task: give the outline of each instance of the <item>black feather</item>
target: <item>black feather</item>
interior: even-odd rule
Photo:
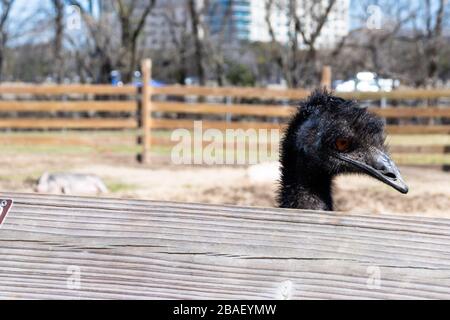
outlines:
[[[350,151],[362,156],[367,149],[374,148],[385,150],[384,124],[380,118],[369,112],[366,108],[362,108],[354,101],[341,98],[324,89],[314,90],[306,100],[301,102],[298,110],[289,122],[280,146],[281,181],[278,196],[278,202],[280,207],[325,210],[333,210],[331,190],[333,178],[340,173],[352,172],[353,169],[338,161],[332,156],[335,151],[335,142],[337,138],[344,138],[351,141]]]

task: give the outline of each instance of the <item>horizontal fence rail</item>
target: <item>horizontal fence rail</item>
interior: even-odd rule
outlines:
[[[54,112],[59,111],[76,112],[83,111],[87,112],[94,111],[117,112],[132,112],[136,111],[136,102],[130,101],[54,101],[0,101],[0,112],[6,112],[17,111],[23,112],[27,111],[34,112]]]
[[[286,106],[259,105],[233,104],[211,104],[205,103],[199,104],[195,104],[179,102],[152,102],[152,111],[197,114],[195,113],[208,114],[220,114],[249,115],[260,116],[287,117],[291,116],[298,107]],[[450,108],[442,108],[432,107],[428,108],[420,107],[416,108],[406,107],[388,107],[383,109],[377,108],[369,108],[370,111],[382,117],[389,118],[399,118],[442,117],[450,117]]]
[[[152,94],[157,95],[190,96],[216,96],[246,98],[271,99],[304,99],[310,94],[310,90],[300,89],[278,89],[256,88],[222,87],[214,87],[182,86],[175,85],[171,86],[159,87],[152,88]],[[107,95],[134,95],[138,93],[138,87],[129,85],[125,86],[97,85],[93,84],[81,85],[11,85],[0,85],[0,95],[8,94],[23,95],[59,95],[82,94]],[[346,98],[360,100],[379,100],[383,98],[391,100],[420,99],[427,99],[450,98],[450,89],[403,89],[389,92],[337,92],[336,95]]]
[[[81,129],[90,130],[103,129],[138,129],[138,118],[134,115],[130,117],[124,117],[112,116],[116,113],[138,114],[138,88],[133,86],[116,87],[109,85],[0,85],[0,94],[4,99],[0,100],[0,113],[18,113],[13,117],[1,117],[0,122],[0,129],[26,130]],[[67,96],[71,97],[73,95],[107,96],[110,100],[80,100],[80,96],[75,100],[36,100],[37,97],[45,96],[49,97]],[[100,116],[96,115],[87,117],[80,116],[79,112],[91,113],[104,113]],[[76,113],[75,117],[66,117],[63,113]],[[119,100],[123,95],[128,96],[133,100]],[[51,141],[51,139],[44,139],[40,141]],[[32,116],[24,115],[29,112]],[[32,96],[28,100],[27,96]]]
[[[287,126],[284,124],[250,121],[236,121],[232,122],[220,121],[206,121],[202,120],[202,129],[217,129],[221,130],[232,129],[278,129],[282,130]],[[386,130],[388,134],[450,134],[450,126],[446,125],[404,125],[400,126],[396,125],[387,125]],[[152,120],[151,129],[170,129],[185,128],[190,130],[194,129],[194,121],[190,120],[168,119],[161,119],[157,118]]]
[[[135,95],[137,92],[137,87],[133,86],[122,86],[100,85],[94,85],[91,84],[87,85],[0,85],[0,94],[31,95],[60,95],[83,94],[108,95]]]
[[[152,93],[156,95],[163,95],[186,96],[192,95],[203,96],[213,96],[232,97],[247,98],[270,99],[304,99],[310,94],[310,90],[298,89],[278,89],[256,88],[218,87],[180,86],[169,86],[163,87],[153,88]],[[436,89],[404,89],[388,92],[337,92],[336,95],[347,99],[366,100],[380,100],[382,97],[390,100],[423,99],[450,98],[450,89],[444,89],[440,90]]]
[[[61,119],[14,119],[10,120],[0,120],[0,128],[30,129],[80,129],[128,129],[137,128],[137,121],[133,119]]]

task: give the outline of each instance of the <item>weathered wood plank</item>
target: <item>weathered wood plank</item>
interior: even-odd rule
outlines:
[[[293,298],[450,298],[450,219],[441,219],[393,216],[347,215],[336,213],[162,202],[2,193],[1,197],[15,198],[15,203],[0,231],[0,298],[235,298],[240,299],[283,298],[283,287],[288,287],[287,296]],[[67,284],[69,266],[80,267],[80,288],[68,289]],[[372,269],[380,271],[380,285],[376,288],[366,285]]]

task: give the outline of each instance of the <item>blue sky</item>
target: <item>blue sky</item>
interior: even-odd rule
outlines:
[[[22,28],[23,28],[23,21],[29,18],[36,18],[36,13],[39,8],[45,10],[51,10],[51,1],[47,0],[16,0],[11,15],[11,24],[12,30]],[[362,8],[361,3],[367,3],[367,1],[350,0],[350,12],[349,12],[351,23],[351,29],[359,26],[362,22],[359,17],[369,14]],[[384,16],[388,15],[387,9],[382,8],[386,8],[386,4],[394,4],[401,3],[403,0],[379,0],[377,1],[373,1],[378,3]],[[411,0],[409,2],[417,5],[421,1],[417,0]],[[433,0],[433,3],[437,4],[437,0]],[[447,5],[450,7],[450,0]],[[156,0],[160,2],[165,0]],[[13,23],[17,21],[17,24]]]
[[[28,15],[32,13],[34,11],[36,11],[39,6],[42,6],[42,3],[49,3],[49,1],[28,0],[16,0],[12,9],[11,16],[16,17],[23,15]]]
[[[46,0],[16,0],[16,2],[13,9],[12,16],[15,17],[28,16],[30,15],[38,9],[38,7],[42,7],[43,5],[49,9],[50,9],[50,1]],[[355,0],[351,0],[352,4],[351,9],[356,7],[354,6],[353,2],[357,3],[357,1]],[[165,1],[163,0],[156,0],[159,1]],[[265,0],[260,0],[263,1]]]

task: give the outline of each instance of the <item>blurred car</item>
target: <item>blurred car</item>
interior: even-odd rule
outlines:
[[[111,84],[114,86],[121,86],[123,85],[123,81],[121,79],[121,75],[119,71],[117,70],[113,70],[110,75],[111,80]],[[135,86],[140,87],[142,84],[141,72],[136,70],[133,74],[132,84]],[[150,85],[153,87],[161,87],[165,85],[165,83],[158,81],[154,79],[150,79]]]
[[[379,78],[376,73],[364,71],[357,73],[355,78],[350,80],[344,81],[335,81],[334,85],[335,91],[340,92],[351,92],[355,91],[366,92],[393,91],[392,90],[400,85],[399,80]]]

